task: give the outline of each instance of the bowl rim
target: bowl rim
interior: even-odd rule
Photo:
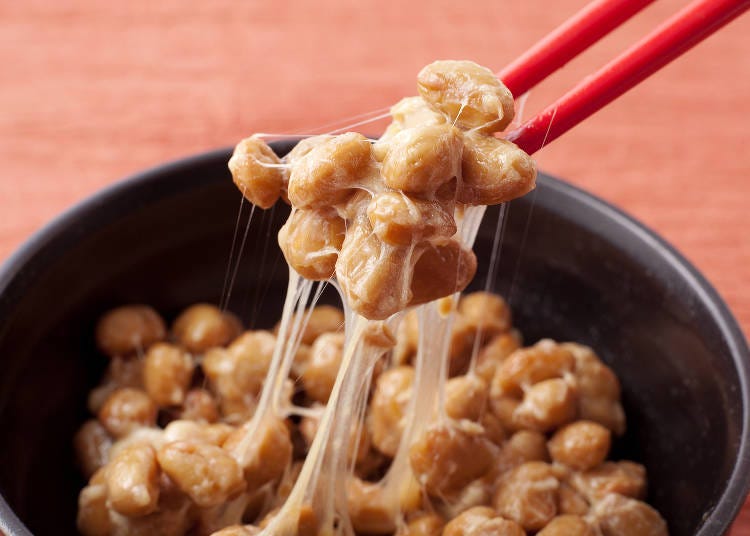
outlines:
[[[651,229],[612,204],[564,180],[540,172],[539,180],[557,193],[584,205],[606,221],[610,219],[656,251],[669,267],[679,272],[709,312],[727,344],[739,379],[742,405],[742,431],[739,437],[739,451],[731,474],[721,495],[697,532],[695,536],[713,536],[727,531],[741,509],[750,488],[750,352],[747,341],[736,319],[719,293],[701,273],[673,246]],[[69,232],[76,222],[97,212],[129,190],[165,180],[171,175],[219,160],[227,161],[232,152],[232,147],[223,147],[166,162],[129,175],[97,191],[66,209],[30,236],[0,265],[0,306],[7,300],[6,291],[28,262],[59,237]],[[4,532],[9,536],[33,535],[0,494],[0,533]],[[287,146],[290,142],[271,142],[272,147]]]

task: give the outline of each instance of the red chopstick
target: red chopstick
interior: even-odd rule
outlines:
[[[533,154],[688,50],[750,8],[750,0],[696,0],[668,20],[647,36],[591,76],[585,79],[554,103],[507,136],[529,154]]]
[[[523,94],[623,23],[655,0],[594,0],[556,29],[541,40],[525,53],[499,72],[498,76],[516,97]]]

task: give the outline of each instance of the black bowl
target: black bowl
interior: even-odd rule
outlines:
[[[647,466],[650,480],[649,499],[664,515],[674,536],[723,534],[743,503],[750,481],[748,347],[725,304],[704,278],[665,242],[615,208],[557,179],[541,176],[536,192],[509,204],[498,269],[490,286],[510,299],[516,322],[529,342],[545,337],[591,344],[621,377],[628,422],[628,434],[616,443],[615,456],[639,460]],[[97,353],[91,340],[96,317],[109,307],[128,302],[146,302],[170,315],[191,302],[220,300],[240,199],[225,168],[230,152],[222,150],[159,167],[113,186],[68,211],[27,242],[0,270],[0,510],[0,530],[10,535],[75,533],[76,496],[83,483],[74,466],[70,437],[85,417],[85,395],[100,377],[106,361]],[[287,273],[274,236],[287,211],[280,206],[268,212],[255,211],[229,306],[253,326],[269,326],[279,317]],[[481,266],[486,270],[498,219],[498,209],[490,209],[476,244]],[[473,286],[482,287],[487,275],[480,270]],[[282,154],[292,145],[276,144]],[[241,222],[238,242],[246,228]]]

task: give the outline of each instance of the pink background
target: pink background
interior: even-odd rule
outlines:
[[[253,132],[299,132],[346,117],[388,106],[403,96],[415,93],[414,77],[422,65],[439,58],[471,59],[497,70],[586,3],[582,0],[491,0],[331,1],[130,0],[122,3],[91,0],[33,1],[0,0],[0,260],[6,258],[22,241],[60,211],[123,176],[183,155],[230,144]],[[750,15],[736,22],[537,155],[540,168],[569,180],[622,207],[671,241],[714,283],[747,331],[750,326],[750,206],[750,157],[748,153],[750,106]],[[534,112],[687,2],[661,0],[531,93],[526,114]],[[750,535],[750,511],[746,507],[731,535]]]

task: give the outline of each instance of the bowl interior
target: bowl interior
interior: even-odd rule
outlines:
[[[643,462],[649,471],[649,499],[667,518],[672,535],[721,534],[741,505],[746,488],[746,465],[747,373],[740,360],[748,355],[744,340],[723,304],[703,280],[662,242],[614,209],[563,183],[543,176],[535,193],[509,204],[496,273],[489,285],[510,300],[516,323],[529,343],[544,337],[590,344],[621,378],[628,421],[628,433],[616,442],[615,455]],[[95,350],[91,336],[97,317],[108,308],[122,303],[145,302],[170,316],[195,301],[218,302],[226,275],[240,199],[226,171],[227,151],[220,151],[160,168],[111,189],[57,220],[16,255],[0,274],[0,426],[0,492],[16,514],[34,534],[75,534],[76,496],[83,483],[74,466],[71,437],[86,415],[86,393],[101,376],[106,361]],[[270,211],[254,211],[229,304],[252,327],[270,327],[279,316],[288,273],[274,237],[287,212],[281,205]],[[481,267],[472,287],[483,288],[500,212],[490,209],[475,245]],[[0,526],[11,534],[24,533],[0,502]],[[242,236],[250,209],[244,203],[238,241]],[[276,147],[282,153],[290,147],[283,144]]]

